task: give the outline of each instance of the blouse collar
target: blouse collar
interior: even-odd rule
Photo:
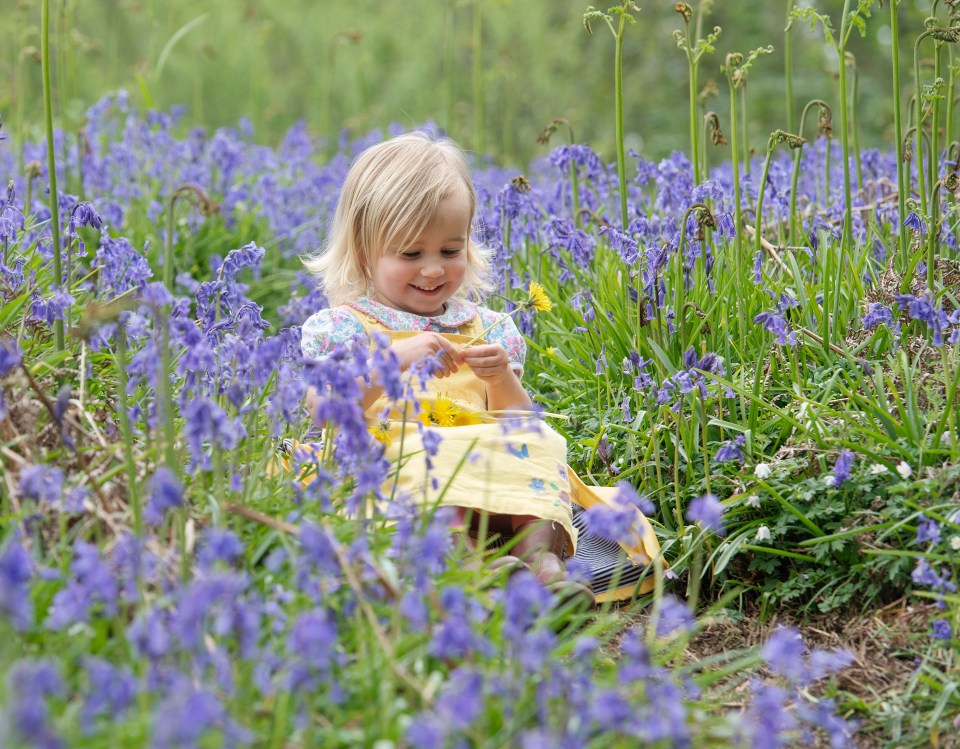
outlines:
[[[446,308],[442,314],[433,316],[423,316],[389,307],[366,296],[362,296],[350,303],[351,307],[369,315],[382,324],[393,329],[398,329],[398,323],[404,328],[419,330],[428,328],[431,323],[448,328],[457,328],[475,318],[478,313],[477,305],[467,300],[455,297],[450,299],[446,302]]]

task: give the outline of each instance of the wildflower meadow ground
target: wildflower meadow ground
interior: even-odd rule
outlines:
[[[915,99],[900,105],[899,68],[894,71],[896,138],[887,150],[859,149],[847,68],[754,154],[741,136],[748,72],[764,51],[713,57],[720,30],[697,39],[701,11],[677,2],[678,46],[690,62],[690,149],[652,162],[624,147],[622,107],[614,107],[617,154],[560,139],[565,123],[553,120],[540,135],[550,154],[519,169],[472,154],[480,205],[474,236],[493,252],[491,307],[512,313],[532,281],[543,285],[553,310],[513,312],[530,348],[524,382],[570,445],[570,466],[650,516],[663,552],[642,571],[654,591],[584,613],[557,600],[532,577],[469,564],[450,537],[448,517],[384,493],[390,470],[359,406],[358,377],[401,382],[393,361],[359,341],[320,361],[301,356],[299,324],[327,302],[298,259],[321,246],[348,165],[363,148],[403,129],[337,136],[298,123],[276,146],[262,144],[248,121],[214,131],[181,126],[182,110],[145,111],[119,90],[89,106],[81,133],[46,125],[25,141],[0,140],[0,453],[0,745],[16,747],[313,747],[957,746],[960,733],[960,424],[960,280],[954,99],[960,21],[946,2],[919,37],[936,68],[917,67]],[[787,2],[791,22],[812,24],[841,62],[852,31],[887,23],[897,45],[898,3],[847,2],[836,19]],[[642,12],[627,4],[583,17],[595,37],[617,51],[642,31]],[[729,86],[727,122],[697,100],[699,69],[709,61]],[[601,508],[586,514],[592,532],[615,543],[631,531],[623,516]],[[310,385],[322,393],[313,424],[303,399]]]

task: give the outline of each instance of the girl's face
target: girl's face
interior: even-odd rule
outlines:
[[[370,268],[374,290],[373,299],[392,308],[424,316],[437,316],[444,312],[446,303],[460,288],[468,266],[467,257],[470,217],[468,197],[465,193],[459,192],[446,197],[439,205],[436,217],[421,233],[401,247],[387,247],[384,253],[373,262]]]

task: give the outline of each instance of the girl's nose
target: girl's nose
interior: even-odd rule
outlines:
[[[444,271],[441,263],[437,262],[425,264],[421,272],[425,277],[437,277],[443,275]]]

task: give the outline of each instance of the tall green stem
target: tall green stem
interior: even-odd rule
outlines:
[[[932,29],[927,29],[918,36],[914,45],[914,81],[915,91],[914,95],[915,109],[915,160],[917,167],[918,189],[920,199],[921,211],[925,216],[929,216],[927,200],[926,177],[924,172],[922,142],[923,124],[923,99],[920,78],[920,68],[919,49],[921,41],[932,33]]]
[[[790,237],[792,242],[798,242],[802,231],[802,223],[798,220],[796,211],[798,180],[802,152],[802,148],[797,148],[795,152],[791,186],[790,207]],[[823,100],[815,99],[807,103],[801,113],[797,134],[802,136],[805,128],[806,117],[811,107],[815,105],[819,107],[821,112],[827,112],[827,117],[821,116],[822,120],[828,121],[833,116],[829,107]]]
[[[931,143],[928,155],[929,163],[928,171],[931,184],[930,203],[930,224],[928,237],[927,288],[932,292],[934,288],[936,243],[939,235],[940,210],[939,203],[939,132],[940,96],[935,96],[932,108]],[[941,42],[935,40],[934,67],[934,80],[939,80],[941,72]]]
[[[802,129],[794,131],[794,103],[792,69],[793,65],[792,28],[793,24],[791,17],[795,0],[787,0],[787,24],[784,31],[784,54],[785,76],[786,116],[787,130],[791,132],[799,132],[802,136]]]
[[[473,34],[472,85],[474,117],[474,140],[476,152],[481,155],[484,151],[484,125],[485,115],[484,111],[483,50],[483,27],[482,0],[474,0]]]
[[[849,13],[850,0],[844,0],[843,12],[840,33],[840,42],[838,50],[839,83],[841,122],[841,145],[843,157],[843,172],[845,205],[844,216],[843,239],[841,246],[840,266],[842,270],[847,251],[852,250],[852,198],[850,164],[850,149],[849,138],[847,82],[846,55],[846,47],[850,24]]]
[[[624,232],[629,224],[628,215],[626,173],[623,115],[622,55],[624,27],[627,15],[624,11],[620,17],[615,46],[615,133],[617,153],[618,177],[621,217],[621,227]]]
[[[899,223],[898,232],[899,242],[898,265],[904,263],[908,245],[906,230],[903,224],[906,214],[906,201],[910,191],[909,172],[905,165],[903,155],[903,138],[901,106],[898,17],[898,11],[900,0],[890,0],[890,23],[892,42],[893,103],[894,107],[895,138],[897,151],[898,197],[898,219]]]
[[[746,81],[744,80],[740,86],[740,121],[742,129],[743,164],[745,174],[749,176],[751,172],[751,157],[749,145],[748,128],[747,102],[746,97]]]
[[[763,201],[772,155],[778,143],[787,143],[791,148],[796,149],[798,154],[805,140],[795,135],[779,130],[771,134],[768,140],[762,175],[758,190],[755,218],[755,253],[762,253],[762,221]]]
[[[701,173],[699,151],[698,121],[696,100],[698,89],[698,62],[693,49],[689,23],[685,24],[688,65],[689,93],[689,123],[691,146],[691,156],[694,172],[694,184],[698,186],[701,182]]]
[[[705,224],[715,228],[715,221],[712,216],[709,206],[702,202],[692,203],[685,212],[682,219],[680,230],[680,236],[676,255],[675,270],[676,276],[675,281],[676,285],[675,298],[677,326],[680,339],[681,351],[686,351],[685,300],[685,284],[684,263],[688,221],[690,216],[695,213],[706,217]]]
[[[52,237],[52,244],[54,279],[54,288],[59,289],[62,282],[61,247],[55,148],[51,100],[49,26],[49,0],[42,0],[41,33],[42,80],[46,133],[49,181],[50,228]],[[62,351],[65,347],[64,328],[62,319],[54,320],[54,328],[57,348]]]
[[[852,132],[853,141],[854,159],[856,169],[858,190],[863,189],[863,181],[860,144],[857,113],[858,111],[858,82],[859,78],[855,60],[852,54],[846,52],[846,59],[850,61],[853,78],[852,87],[852,93],[850,107],[850,124]]]
[[[738,113],[736,89],[736,83],[733,76],[731,55],[728,55],[726,67],[729,89],[730,117],[730,135],[731,161],[734,197],[734,223],[736,228],[735,239],[738,263],[740,259],[740,249],[742,245],[740,222],[742,214],[741,200],[740,173],[739,165],[740,157],[738,138]]]

